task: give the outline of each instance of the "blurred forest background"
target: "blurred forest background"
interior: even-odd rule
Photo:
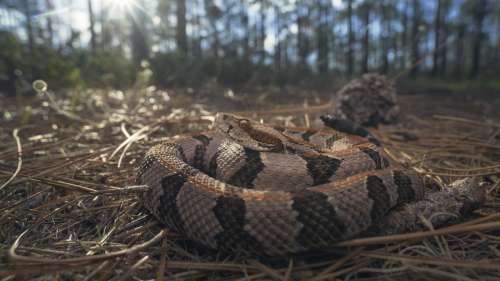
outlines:
[[[466,80],[494,81],[500,74],[500,1],[492,0],[379,0],[154,0],[0,0],[0,92],[10,95],[27,91],[34,79],[44,79],[52,89],[93,87],[98,88],[127,88],[145,79],[147,83],[159,87],[186,86],[194,87],[213,82],[233,86],[254,84],[263,85],[320,85],[338,77],[347,78],[374,71],[392,75],[451,81]]]

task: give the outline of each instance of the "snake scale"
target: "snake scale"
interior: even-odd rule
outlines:
[[[142,204],[161,222],[170,228],[206,246],[226,252],[242,251],[246,253],[274,256],[293,254],[330,247],[335,243],[361,234],[399,204],[421,199],[424,193],[423,181],[416,173],[391,161],[380,147],[359,136],[347,135],[328,128],[318,130],[264,125],[239,116],[219,113],[215,121],[215,130],[158,144],[148,151],[137,175],[137,182],[151,187],[141,196]]]

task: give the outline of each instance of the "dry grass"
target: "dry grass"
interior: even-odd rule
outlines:
[[[209,117],[217,110],[232,111],[245,110],[246,114],[272,122],[290,125],[316,125],[318,113],[327,112],[328,106],[290,107],[270,110],[273,93],[267,93],[250,103],[245,103],[245,98],[224,98],[221,94],[209,99],[191,90],[173,90],[169,92],[136,89],[125,94],[109,91],[92,91],[62,94],[58,97],[39,96],[31,99],[0,100],[0,107],[4,110],[0,120],[0,280],[436,280],[500,280],[500,188],[496,176],[500,171],[500,125],[492,121],[486,122],[485,113],[499,121],[498,116],[489,115],[488,108],[494,106],[492,102],[462,101],[457,98],[408,96],[401,99],[406,116],[398,126],[385,126],[373,131],[382,141],[390,154],[436,182],[445,184],[466,176],[487,176],[495,182],[490,190],[488,201],[479,211],[455,225],[436,230],[430,225],[428,231],[392,236],[362,238],[340,243],[326,253],[283,258],[242,258],[237,253],[229,257],[196,246],[175,233],[163,229],[141,208],[136,196],[147,187],[134,185],[135,170],[146,150],[163,139],[209,129]],[[292,93],[288,100],[303,100],[304,95],[317,97],[314,104],[321,104],[321,93]]]

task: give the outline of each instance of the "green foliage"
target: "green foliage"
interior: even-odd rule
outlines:
[[[432,78],[420,77],[415,79],[402,79],[397,82],[398,86],[403,92],[410,91],[411,93],[422,94],[476,94],[496,95],[500,90],[500,81],[497,79],[488,77],[478,80],[461,79],[463,80],[448,79]]]
[[[26,85],[31,85],[31,81],[38,79],[46,81],[50,89],[96,87],[126,88],[134,84],[135,70],[131,62],[119,50],[106,50],[93,52],[85,49],[78,49],[68,52],[63,49],[57,49],[44,45],[36,45],[32,52],[11,33],[0,30],[0,77],[0,90],[13,94],[17,91],[23,92],[28,90]],[[24,89],[20,89],[19,84],[25,85]]]
[[[87,86],[98,87],[125,88],[133,84],[135,72],[135,70],[131,62],[127,59],[118,51],[109,50],[111,51],[98,51],[93,54],[88,52],[82,53],[82,61],[79,66],[82,70],[82,76]]]
[[[83,85],[84,83],[79,69],[75,67],[75,58],[70,55],[64,55],[60,54],[54,49],[44,46],[37,46],[34,52],[33,57],[30,62],[32,63],[32,72],[25,78],[29,80],[41,79],[47,82],[49,88],[65,88],[79,86]]]
[[[478,79],[492,78],[499,73],[498,34],[494,27],[499,19],[499,4],[488,0],[441,1],[442,20],[436,20],[437,5],[424,5],[423,1],[403,1],[397,5],[391,1],[350,0],[338,5],[329,0],[309,1],[235,1],[202,1],[204,8],[180,12],[177,5],[186,1],[156,0],[151,5],[142,0],[120,11],[113,5],[101,5],[99,15],[88,8],[88,18],[92,23],[88,31],[66,19],[58,20],[59,14],[40,20],[36,16],[50,10],[59,10],[63,4],[41,5],[36,1],[21,1],[23,5],[0,5],[9,19],[5,26],[9,31],[0,31],[0,91],[15,94],[29,91],[31,82],[36,79],[46,80],[51,90],[66,88],[145,88],[151,85],[162,87],[181,86],[198,87],[210,80],[227,86],[276,85],[311,85],[315,87],[330,85],[332,77],[343,78],[377,70],[390,75],[410,71],[410,66],[419,61],[410,72],[420,78],[431,70],[427,57],[433,57],[434,77],[459,79],[466,72],[480,75]],[[441,34],[438,41],[447,42],[439,52],[427,46],[433,34]],[[148,68],[140,67],[144,60],[150,64]],[[347,28],[353,21],[355,29]],[[15,34],[22,34],[22,41]]]
[[[5,92],[12,95],[15,94],[17,81],[18,80],[17,76],[24,70],[26,69],[26,62],[24,58],[25,54],[23,52],[23,46],[16,36],[11,33],[4,31],[0,31],[0,92]]]
[[[153,72],[153,80],[155,84],[163,87],[175,85],[188,85],[197,86],[209,80],[215,79],[222,84],[238,84],[247,82],[256,67],[240,58],[224,58],[216,59],[212,57],[202,58],[187,57],[178,53],[157,53],[151,60],[151,68]]]
[[[239,57],[226,57],[218,58],[210,57],[202,58],[186,57],[177,53],[158,53],[151,58],[151,69],[153,73],[153,83],[161,87],[178,86],[199,86],[210,80],[214,80],[222,84],[232,86],[242,85],[248,83],[257,83],[260,85],[268,85],[276,83],[280,85],[287,83],[292,84],[311,78],[313,74],[309,68],[300,64],[292,64],[284,69],[277,70],[271,65],[261,65],[247,61],[243,58]]]
[[[19,41],[17,37],[11,33],[4,31],[0,31],[0,73],[5,75],[6,74],[13,70],[12,67],[21,65],[23,61],[23,44]]]
[[[271,72],[271,68],[269,66],[261,67],[259,70],[257,66],[247,62],[240,58],[236,57],[234,58],[226,58],[221,60],[220,66],[220,70],[218,74],[217,80],[224,84],[241,84],[247,82],[253,73],[259,72],[263,74],[267,72]],[[266,83],[266,80],[261,82]],[[268,78],[273,76],[269,75]]]
[[[179,53],[156,53],[151,60],[151,69],[153,73],[153,82],[157,85],[164,87],[175,85],[185,85],[187,84],[198,85],[210,78],[216,76],[218,67],[215,61],[197,60],[190,59]]]

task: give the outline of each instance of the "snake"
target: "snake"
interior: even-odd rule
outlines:
[[[331,128],[313,129],[309,128],[274,126],[229,113],[217,113],[212,130],[165,141],[150,148],[138,170],[136,183],[149,186],[140,196],[140,200],[145,209],[167,228],[207,247],[223,252],[270,256],[282,256],[329,249],[337,243],[361,235],[393,209],[402,204],[422,199],[424,194],[423,179],[414,171],[399,164],[388,156],[381,147],[359,136],[342,133]]]

